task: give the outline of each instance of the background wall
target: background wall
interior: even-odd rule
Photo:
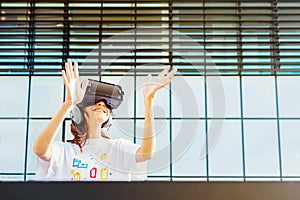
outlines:
[[[300,179],[299,135],[300,123],[300,96],[298,92],[300,88],[299,66],[300,56],[300,3],[293,1],[185,1],[126,1],[38,1],[0,2],[0,133],[0,180],[27,181],[33,179],[37,160],[32,151],[33,142],[39,133],[56,112],[63,101],[65,92],[60,74],[66,59],[71,58],[80,62],[80,77],[106,81],[122,85],[125,92],[125,99],[122,105],[114,114],[114,124],[109,133],[113,138],[122,137],[140,143],[141,130],[143,123],[143,102],[141,92],[141,87],[148,73],[155,75],[167,64],[179,70],[169,87],[158,94],[155,103],[154,109],[157,134],[157,153],[149,168],[148,180],[197,181],[291,181]],[[69,127],[70,119],[66,118],[56,138],[58,142],[71,138]]]

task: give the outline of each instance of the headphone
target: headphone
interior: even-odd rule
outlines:
[[[70,116],[73,121],[76,125],[79,125],[84,122],[85,118],[84,114],[84,110],[82,106],[75,105],[77,106],[74,106],[70,113]],[[110,112],[109,117],[107,121],[103,123],[101,128],[104,128],[109,129],[112,124],[112,112],[111,114]]]

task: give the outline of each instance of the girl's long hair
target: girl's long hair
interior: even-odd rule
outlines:
[[[74,144],[77,144],[79,146],[80,150],[81,151],[86,142],[88,134],[88,127],[85,117],[84,119],[80,124],[76,124],[72,119],[71,122],[71,126],[70,124],[71,130],[71,132],[74,137],[72,140],[68,140],[66,141]],[[80,107],[79,108],[84,118],[84,108]]]

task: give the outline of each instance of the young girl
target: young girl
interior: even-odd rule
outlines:
[[[100,100],[96,104],[87,106],[82,108],[84,113],[85,120],[83,124],[77,125],[72,120],[71,129],[74,139],[67,142],[53,142],[54,139],[62,122],[73,106],[79,103],[75,91],[75,81],[79,78],[78,65],[76,61],[74,64],[74,71],[70,58],[65,65],[65,70],[62,70],[62,75],[66,89],[66,98],[57,113],[50,121],[37,138],[34,145],[34,152],[38,157],[37,180],[74,181],[130,181],[132,175],[141,180],[145,180],[147,176],[147,160],[151,159],[155,150],[155,138],[153,126],[152,105],[157,91],[169,84],[177,69],[175,69],[168,73],[169,67],[162,71],[157,77],[153,78],[150,76],[143,89],[145,112],[144,130],[142,144],[138,145],[128,140],[122,139],[111,139],[102,132],[102,128],[111,120],[111,109],[105,100]]]

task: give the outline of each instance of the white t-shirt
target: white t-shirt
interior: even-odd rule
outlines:
[[[42,160],[38,157],[38,166],[36,175],[36,179],[38,180],[67,181],[131,181],[133,174],[135,180],[145,180],[147,177],[147,161],[137,163],[135,158],[136,152],[140,146],[131,142],[131,141],[123,139],[106,139],[101,137],[96,139],[87,139],[81,153],[78,145],[70,143],[58,142],[52,144],[52,156],[49,162]]]

